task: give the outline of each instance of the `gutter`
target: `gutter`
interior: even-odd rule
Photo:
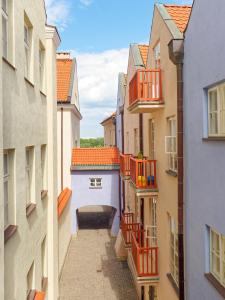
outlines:
[[[61,107],[61,193],[63,190],[63,178],[64,180],[63,175],[63,139],[64,141],[63,132],[63,107]]]
[[[185,287],[184,264],[184,170],[183,166],[184,162],[183,155],[183,69],[184,47],[184,43],[183,39],[172,39],[168,45],[169,51],[169,56],[171,61],[176,65],[177,73],[177,144],[178,166],[178,246],[179,268],[179,300],[185,300]]]

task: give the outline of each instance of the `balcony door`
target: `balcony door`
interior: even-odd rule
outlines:
[[[156,288],[154,286],[150,286],[149,289],[149,300],[156,300],[157,299],[156,294]]]
[[[145,199],[141,198],[140,203],[140,219],[141,229],[144,229],[144,200]]]
[[[149,120],[149,158],[152,160],[156,159],[155,158],[155,124],[153,119]]]

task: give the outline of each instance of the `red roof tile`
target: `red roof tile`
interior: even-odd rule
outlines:
[[[69,92],[70,86],[70,82],[71,76],[73,59],[57,59],[57,101],[61,101],[64,102],[68,101]]]
[[[108,148],[104,147],[106,148],[77,148],[73,149],[72,154],[72,164],[73,166],[80,165],[110,165],[119,164],[120,162],[119,156],[119,152],[118,148],[114,147]]]
[[[145,66],[146,66],[147,62],[148,53],[149,47],[148,45],[138,45],[139,50],[141,54],[142,59]]]
[[[58,198],[58,217],[59,219],[62,214],[65,208],[68,203],[69,199],[71,198],[72,192],[69,188],[65,188],[60,194]]]
[[[164,5],[170,15],[178,28],[182,33],[184,32],[186,28],[190,17],[192,6],[176,5]]]

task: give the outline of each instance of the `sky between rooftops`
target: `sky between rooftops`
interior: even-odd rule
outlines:
[[[117,84],[118,72],[127,72],[128,52],[129,43],[149,43],[149,38],[153,9],[155,1],[151,0],[45,0],[46,4],[49,24],[57,25],[61,36],[62,41],[59,51],[71,51],[73,56],[77,58],[78,67],[79,91],[81,111],[83,118],[81,122],[81,137],[96,137],[103,136],[103,128],[99,123],[116,109],[117,92],[118,82]],[[160,3],[190,4],[193,0],[180,0],[164,1]]]

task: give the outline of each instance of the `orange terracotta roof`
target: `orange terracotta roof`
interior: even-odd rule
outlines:
[[[138,45],[139,50],[141,54],[142,59],[145,66],[146,66],[147,62],[148,53],[149,47],[148,45]]]
[[[109,148],[105,147],[106,148],[77,148],[73,149],[72,154],[72,164],[73,166],[82,165],[95,165],[93,166],[100,165],[115,165],[115,164],[119,165],[120,161],[118,148],[114,147]]]
[[[68,101],[69,92],[70,86],[71,75],[73,59],[57,59],[57,101],[61,101],[64,102]]]
[[[178,28],[182,33],[184,32],[188,23],[190,17],[192,6],[178,5],[164,5],[170,15]]]
[[[72,193],[72,192],[69,188],[65,188],[60,194],[58,198],[58,217],[59,219],[62,214],[71,197]]]
[[[34,299],[35,300],[44,300],[45,298],[45,293],[43,292],[36,292]]]

